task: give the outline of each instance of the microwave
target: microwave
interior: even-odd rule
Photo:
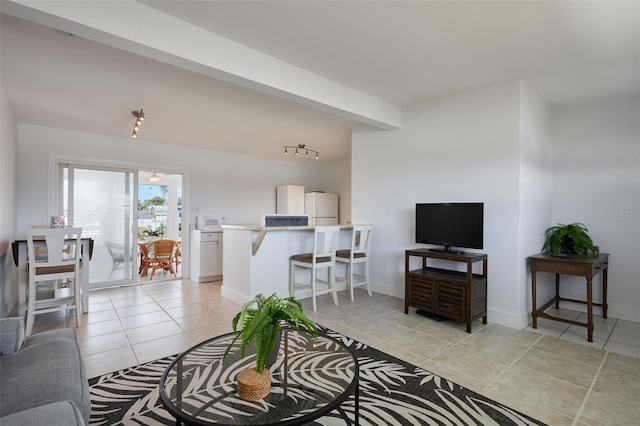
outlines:
[[[196,218],[196,229],[203,230],[220,230],[223,223],[224,218],[219,215],[198,215]]]

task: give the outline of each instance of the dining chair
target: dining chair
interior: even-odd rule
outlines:
[[[148,274],[148,270],[150,267],[150,243],[138,241],[138,245],[140,253],[140,261],[138,273],[139,273],[141,277],[146,277]]]
[[[290,257],[290,273],[289,292],[291,297],[295,297],[295,291],[300,288],[311,290],[311,294],[313,306],[313,310],[317,311],[316,302],[316,295],[332,294],[333,298],[334,304],[338,306],[338,300],[335,285],[335,271],[336,249],[340,226],[316,226],[315,229],[313,252],[294,255]],[[310,283],[301,283],[296,281],[296,267],[307,268],[311,270],[311,278]],[[320,269],[327,269],[327,280],[319,280],[316,272]],[[315,286],[319,283],[327,286],[327,288],[319,291]]]
[[[47,229],[33,228],[27,230],[27,241],[29,277],[27,312],[27,322],[25,332],[27,336],[31,334],[36,314],[46,313],[63,310],[75,309],[77,325],[80,325],[82,308],[81,267],[81,238],[82,228],[53,228]],[[45,282],[53,282],[53,286],[45,286]]]
[[[175,277],[176,275],[175,269],[173,267],[173,259],[176,242],[175,240],[165,239],[162,239],[151,242],[151,247],[149,255],[149,264],[152,269],[150,280],[152,279],[157,269],[169,270]]]
[[[173,261],[175,265],[175,269],[177,272],[178,268],[178,267],[181,262],[181,245],[182,245],[181,241],[176,241],[176,243],[172,258]]]
[[[353,287],[366,286],[369,296],[372,296],[370,287],[369,266],[370,255],[369,255],[373,226],[369,225],[354,225],[352,235],[351,248],[343,250],[336,250],[336,262],[346,263],[346,275],[343,277],[337,277],[336,280],[341,281],[345,281],[350,292],[351,301],[354,301],[354,296]],[[362,274],[355,274],[355,265],[362,264],[361,270]],[[355,282],[354,278],[359,280]]]
[[[125,245],[122,243],[117,243],[109,241],[103,241],[104,244],[108,252],[112,259],[112,268],[108,277],[107,280],[110,280],[113,274],[118,267],[124,266],[125,258]]]

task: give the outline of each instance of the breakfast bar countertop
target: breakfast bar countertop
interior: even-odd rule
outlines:
[[[314,230],[316,226],[272,226],[270,227],[266,226],[262,226],[259,224],[226,224],[221,227],[225,229],[246,230],[264,232],[275,231],[308,230]],[[351,228],[354,226],[351,224],[344,224],[338,225],[342,229],[346,229]]]

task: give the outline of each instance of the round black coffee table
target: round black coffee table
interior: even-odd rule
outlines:
[[[243,360],[240,356],[239,340],[223,362],[224,352],[233,338],[232,333],[213,338],[195,346],[180,355],[167,367],[160,381],[160,395],[163,405],[176,419],[176,424],[201,425],[302,425],[336,410],[347,424],[358,424],[359,408],[359,368],[357,358],[344,344],[321,332],[315,339],[305,332],[287,329],[283,332],[278,358],[270,368],[272,375],[272,392],[264,399],[251,402],[240,399],[237,392],[237,376],[242,370],[255,366],[255,354],[247,353]],[[345,402],[353,393],[354,401]]]

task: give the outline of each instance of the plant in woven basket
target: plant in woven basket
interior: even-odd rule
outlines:
[[[248,368],[238,374],[238,395],[242,400],[252,401],[264,398],[269,394],[271,387],[271,374],[266,365],[271,354],[278,348],[281,336],[281,327],[285,324],[293,328],[305,331],[313,336],[317,336],[318,330],[317,325],[306,317],[303,311],[302,304],[292,297],[286,298],[280,298],[275,293],[268,297],[259,294],[252,300],[244,304],[241,310],[232,320],[233,331],[235,335],[225,352],[223,360],[228,354],[238,339],[240,340],[241,355],[243,359],[247,349],[252,343],[256,353],[255,368]]]
[[[555,254],[567,254],[584,255],[590,253],[597,254],[599,250],[598,246],[595,246],[591,238],[588,234],[588,228],[583,224],[579,222],[570,224],[557,224],[549,228],[545,231],[546,239],[541,251],[548,251]]]
[[[225,358],[236,341],[240,339],[241,356],[244,358],[247,347],[253,342],[256,353],[256,364],[255,368],[258,373],[262,373],[265,368],[269,355],[277,348],[283,323],[293,328],[305,331],[313,336],[317,336],[318,330],[317,325],[305,316],[302,304],[293,297],[281,298],[275,293],[268,297],[259,294],[252,300],[244,304],[241,310],[232,320],[233,331],[235,336],[225,352]]]

